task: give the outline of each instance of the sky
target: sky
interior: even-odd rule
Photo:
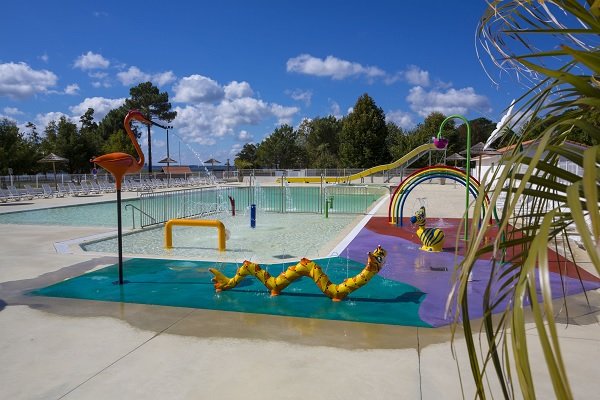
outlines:
[[[512,100],[524,91],[507,79],[490,80],[480,63],[476,50],[476,24],[486,8],[486,0],[379,1],[331,0],[312,1],[243,0],[197,1],[59,1],[35,0],[3,3],[3,22],[0,26],[0,118],[12,119],[23,129],[27,122],[35,122],[40,132],[52,120],[65,116],[77,123],[89,106],[95,110],[94,118],[98,123],[110,109],[120,106],[129,95],[130,88],[148,80],[167,93],[177,116],[169,133],[170,155],[183,165],[198,164],[211,158],[230,163],[246,142],[259,143],[283,123],[297,127],[303,120],[331,115],[341,118],[349,113],[359,96],[367,92],[385,113],[387,119],[406,129],[413,128],[433,111],[463,115],[469,119],[484,117],[498,122]],[[154,163],[166,156],[166,131],[152,128],[152,156]],[[144,134],[140,141],[145,152],[148,138]]]

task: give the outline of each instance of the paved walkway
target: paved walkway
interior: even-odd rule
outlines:
[[[429,329],[168,307],[26,296],[27,291],[97,268],[115,263],[115,257],[85,254],[58,254],[53,243],[104,232],[107,229],[68,227],[0,225],[0,355],[0,385],[3,399],[274,399],[463,399],[457,364],[461,371],[465,397],[472,398],[473,391],[464,341],[459,330],[454,346],[456,359],[451,352],[449,327]],[[599,322],[600,318],[600,292],[589,291],[587,305],[583,295],[568,298],[569,320],[558,302],[557,307],[562,349],[570,376],[576,398],[595,398],[600,391],[600,381],[596,378],[595,367],[600,356]],[[440,217],[461,215],[464,191],[451,185],[424,185],[417,197],[427,197],[429,209],[439,209]],[[541,385],[535,394],[540,398],[554,398],[551,386],[543,377],[543,356],[537,345],[537,333],[531,328],[529,334],[535,378]],[[29,204],[0,206],[0,212],[51,205],[79,203],[99,198],[36,199]],[[387,214],[385,204],[377,214]],[[101,199],[115,198],[109,194]]]

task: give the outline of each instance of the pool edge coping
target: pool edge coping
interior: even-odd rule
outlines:
[[[329,253],[326,257],[332,257],[340,255],[348,246],[352,241],[360,232],[368,222],[378,211],[381,207],[389,198],[389,193],[387,196],[383,196],[376,205],[371,208],[371,209],[362,219],[351,231],[348,235],[341,240]]]

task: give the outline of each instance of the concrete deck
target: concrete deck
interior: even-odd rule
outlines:
[[[0,355],[0,397],[8,399],[288,399],[456,399],[474,397],[468,358],[460,330],[454,344],[454,356],[450,344],[451,333],[448,327],[429,329],[193,309],[27,296],[26,292],[96,268],[115,263],[116,257],[84,253],[58,254],[54,243],[105,232],[106,228],[0,225]],[[589,291],[587,295],[589,306],[584,295],[568,297],[568,309],[556,301],[562,349],[575,398],[594,398],[600,393],[600,381],[596,378],[595,367],[600,355],[600,291]],[[427,197],[429,209],[439,210],[439,217],[461,216],[465,188],[449,185],[422,185],[415,197]],[[543,354],[537,345],[537,334],[531,323],[529,337],[538,398],[554,398],[552,387],[545,377]],[[92,198],[38,199],[21,204],[11,203],[0,205],[0,212],[114,199],[114,193]],[[388,214],[385,204],[377,213]]]

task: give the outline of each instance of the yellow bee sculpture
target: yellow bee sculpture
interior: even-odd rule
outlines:
[[[425,228],[426,220],[426,212],[425,207],[422,206],[410,219],[411,223],[417,225],[417,229],[416,233],[422,243],[421,250],[432,252],[438,252],[442,251],[443,246],[445,239],[445,234],[440,228]]]

